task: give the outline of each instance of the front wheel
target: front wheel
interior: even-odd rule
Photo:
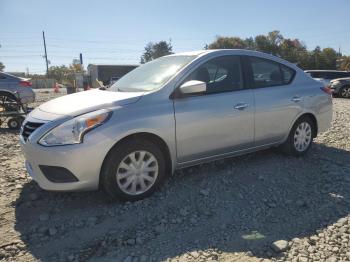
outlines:
[[[295,124],[294,124],[286,141],[281,147],[284,152],[291,155],[298,156],[304,155],[310,148],[312,144],[315,132],[315,126],[313,122],[310,118],[305,116],[298,119]]]
[[[157,145],[145,140],[130,140],[116,146],[108,155],[103,165],[101,177],[101,182],[104,189],[112,198],[116,198],[128,201],[133,201],[142,199],[152,194],[158,187],[165,176],[165,161],[162,152]]]

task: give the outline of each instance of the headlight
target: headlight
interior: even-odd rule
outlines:
[[[331,83],[331,86],[335,86],[341,84],[341,82],[339,81],[335,81]]]
[[[104,109],[82,115],[67,121],[56,127],[51,130],[47,133],[39,140],[39,144],[46,146],[53,146],[75,144],[82,143],[84,135],[89,131],[96,127],[101,125],[109,119],[112,112]]]

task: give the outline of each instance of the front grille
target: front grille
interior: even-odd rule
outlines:
[[[23,137],[24,141],[27,141],[29,136],[38,128],[44,124],[45,123],[30,122],[26,122],[22,129],[21,136]]]

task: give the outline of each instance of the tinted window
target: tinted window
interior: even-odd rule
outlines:
[[[2,79],[6,79],[5,75],[4,75],[0,73],[0,77],[1,81]]]
[[[254,57],[250,57],[251,68],[252,68],[254,87],[258,88],[263,87],[274,86],[279,85],[283,85],[283,77],[278,63],[264,59],[262,59]]]
[[[205,82],[207,85],[207,93],[215,93],[231,91],[243,89],[242,72],[241,68],[240,59],[238,56],[224,56],[209,61],[202,65],[191,74],[185,81],[196,80]]]

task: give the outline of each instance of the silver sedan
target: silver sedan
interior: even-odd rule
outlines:
[[[69,95],[52,100],[40,106],[30,113],[23,124],[20,136],[22,149],[25,156],[28,173],[34,178],[43,189],[59,191],[80,190],[94,190],[102,187],[111,197],[127,200],[137,200],[148,196],[156,190],[164,179],[177,169],[218,159],[247,153],[271,147],[280,147],[284,152],[298,157],[304,155],[310,148],[317,134],[329,128],[332,116],[332,103],[330,90],[311,78],[295,65],[276,57],[258,52],[243,50],[207,50],[166,56],[140,66],[120,79],[109,89],[98,89]]]

